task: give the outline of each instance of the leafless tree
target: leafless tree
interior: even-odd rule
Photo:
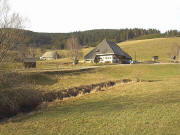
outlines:
[[[179,55],[180,47],[179,45],[174,43],[171,49],[171,54],[174,56],[178,56]]]
[[[12,13],[9,6],[8,1],[9,0],[0,0],[0,64],[6,61],[7,56],[10,50],[12,50],[15,46],[16,45],[23,39],[24,35],[24,31],[20,29],[23,29],[24,27],[23,21],[24,23],[24,21],[21,16],[17,13]]]
[[[176,43],[174,43],[171,49],[171,54],[170,52],[171,59],[175,61],[175,60],[179,58],[180,60],[180,46]]]
[[[68,39],[66,43],[66,47],[69,51],[69,56],[73,59],[73,63],[76,64],[77,64],[78,59],[81,57],[82,57],[81,47],[77,38],[73,36],[72,37]]]

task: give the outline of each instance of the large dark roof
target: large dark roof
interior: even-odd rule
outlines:
[[[97,55],[113,54],[119,55],[120,56],[124,56],[128,59],[131,59],[131,56],[130,56],[125,52],[116,44],[113,42],[109,41],[105,39],[99,44],[98,44],[96,48],[95,48],[84,57],[86,59],[94,59],[96,56]]]

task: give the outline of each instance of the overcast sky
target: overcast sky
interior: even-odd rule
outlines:
[[[94,29],[109,29],[132,28],[146,28],[144,29],[153,28],[160,29],[162,33],[167,30],[174,29],[180,30],[180,0],[9,0],[12,9],[30,20],[30,22],[27,26],[27,29],[38,32],[65,32],[80,31]]]

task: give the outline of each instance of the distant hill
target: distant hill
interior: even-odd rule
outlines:
[[[86,45],[87,46],[95,46],[101,41],[105,38],[114,42],[122,42],[128,40],[134,39],[142,36],[151,35],[160,35],[160,31],[155,29],[147,29],[149,30],[141,29],[99,29],[98,30],[94,30],[82,31],[70,33],[41,33],[29,31],[26,31],[26,39],[25,43],[29,46],[39,47],[43,47],[49,49],[53,49],[51,48],[58,49],[64,49],[65,47],[66,41],[72,34],[76,36],[79,40],[79,41],[82,46]]]
[[[145,61],[152,60],[152,56],[159,56],[160,61],[163,62],[169,62],[172,55],[175,55],[174,52],[177,46],[180,46],[180,37],[174,37],[170,38],[157,38],[153,39],[139,40],[135,40],[124,42],[118,44],[121,48],[133,57],[134,60],[136,54],[136,59],[139,61]]]

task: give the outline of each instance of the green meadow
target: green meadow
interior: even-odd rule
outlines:
[[[143,64],[119,65],[87,64],[83,62],[76,66],[72,66],[72,60],[67,58],[49,61],[37,61],[37,69],[24,70],[21,63],[11,63],[1,66],[1,70],[11,70],[7,77],[9,81],[0,80],[4,83],[0,87],[0,114],[2,111],[1,107],[6,108],[6,103],[11,111],[21,107],[24,105],[36,105],[35,101],[39,102],[41,98],[39,92],[55,92],[70,88],[78,87],[110,81],[115,81],[125,79],[131,79],[133,82],[125,83],[117,83],[115,86],[109,87],[97,92],[93,91],[88,94],[82,94],[75,97],[64,98],[62,101],[57,99],[51,102],[43,102],[35,109],[28,113],[19,113],[15,116],[0,122],[0,135],[176,135],[180,134],[180,64],[168,63],[171,61],[170,56],[172,52],[172,48],[180,43],[180,37],[174,38],[162,38],[130,41],[119,43],[118,45],[135,59],[135,53],[137,61],[148,61],[152,60],[152,56],[159,56],[159,60],[160,64]],[[82,49],[84,55],[88,53],[92,48]],[[88,68],[85,70],[81,71],[80,68]],[[67,53],[65,50],[63,53]],[[17,69],[15,71],[11,69]]]
[[[152,60],[152,57],[155,56],[159,56],[159,61],[162,62],[169,62],[172,60],[170,59],[173,54],[173,47],[178,46],[180,45],[180,39],[179,37],[176,37],[172,38],[159,38],[153,39],[139,40],[135,40],[119,43],[118,45],[135,59],[135,54],[138,61],[147,61]]]
[[[171,57],[173,54],[173,48],[175,48],[175,46],[179,46],[180,42],[180,37],[174,37],[172,38],[157,38],[153,39],[137,40],[133,40],[119,43],[118,45],[126,52],[132,56],[133,60],[137,59],[135,60],[142,62],[147,61],[151,61],[153,56],[159,56],[159,62],[162,63],[170,63],[171,61]],[[37,61],[37,66],[36,70],[61,70],[68,69],[81,68],[91,66],[97,66],[97,64],[90,64],[84,63],[84,61],[83,57],[94,48],[92,47],[88,48],[85,48],[81,50],[82,52],[82,56],[80,59],[80,64],[74,67],[72,64],[73,60],[67,57],[68,55],[68,51],[66,50],[55,50],[59,53],[60,57],[61,55],[67,58],[62,58],[57,60],[43,61]],[[0,65],[0,69],[7,69],[5,70],[13,69],[17,69],[24,70],[22,63],[7,63],[4,65]],[[40,53],[39,49],[37,49],[38,55],[36,56],[40,56],[44,53]],[[49,51],[51,50],[46,50]]]
[[[131,134],[134,135],[175,135],[180,133],[180,83],[179,85],[180,77],[180,64],[163,64],[161,65],[138,65],[116,66],[108,66],[94,69],[90,72],[84,72],[79,75],[76,73],[67,74],[63,76],[62,83],[60,80],[59,85],[65,83],[70,86],[83,85],[86,83],[95,83],[108,80],[118,80],[124,78],[129,78],[134,80],[139,79],[143,81],[139,82],[135,81],[127,84],[118,84],[103,91],[95,93],[92,93],[62,100],[56,100],[52,102],[41,104],[37,110],[33,112],[25,114],[20,114],[14,118],[10,118],[7,122],[1,123],[0,128],[0,134],[5,135],[59,135],[89,135],[94,134],[108,135],[112,134],[127,135]],[[67,84],[68,80],[72,82],[72,83]],[[54,75],[48,74],[49,77]],[[39,82],[43,80],[39,78]]]

